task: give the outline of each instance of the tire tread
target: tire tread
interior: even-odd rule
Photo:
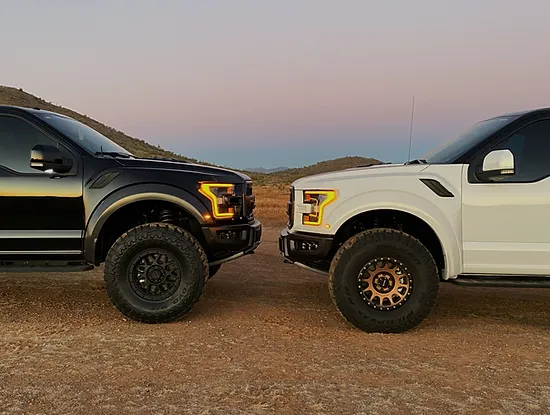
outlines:
[[[108,296],[115,307],[125,315],[133,320],[146,323],[163,323],[178,320],[190,312],[195,304],[200,300],[205,291],[209,271],[206,253],[196,238],[187,231],[177,226],[167,223],[149,223],[132,228],[119,237],[113,244],[106,257],[104,269],[104,279]],[[199,282],[199,288],[192,301],[161,314],[152,314],[140,311],[128,305],[121,295],[118,287],[117,272],[121,260],[125,252],[137,243],[153,238],[172,244],[183,251],[193,249],[199,254],[202,278]]]
[[[396,333],[406,331],[420,324],[428,315],[435,304],[439,288],[439,276],[436,263],[430,252],[421,244],[419,240],[404,232],[389,228],[375,228],[358,233],[347,240],[337,251],[331,263],[329,271],[329,291],[331,300],[344,320],[354,326],[368,332]],[[398,243],[406,246],[418,255],[427,272],[426,273],[429,280],[427,296],[429,300],[418,313],[409,313],[405,318],[384,321],[368,316],[361,319],[354,313],[345,311],[342,307],[337,296],[342,281],[338,272],[338,266],[344,261],[348,260],[358,251],[368,246],[379,242],[388,243]]]

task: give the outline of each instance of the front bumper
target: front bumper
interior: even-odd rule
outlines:
[[[279,241],[279,249],[283,257],[289,262],[308,263],[314,261],[325,261],[329,259],[329,254],[331,250],[333,242],[333,237],[324,235],[322,236],[299,232],[291,233],[287,227],[280,232]]]
[[[209,251],[213,253],[229,252],[234,253],[242,252],[243,253],[249,253],[255,250],[261,244],[262,226],[258,220],[254,220],[252,223],[242,224],[211,227],[203,227],[202,229]]]

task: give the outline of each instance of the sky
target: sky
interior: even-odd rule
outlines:
[[[279,0],[275,1],[97,0],[93,2],[52,0],[0,0],[0,84],[17,87],[59,105],[76,110],[131,135],[187,156],[235,168],[299,166],[337,157],[359,155],[396,163],[407,160],[413,95],[415,99],[411,156],[415,158],[464,131],[477,121],[506,112],[550,105],[550,1],[476,0],[396,0],[384,2],[365,0]]]

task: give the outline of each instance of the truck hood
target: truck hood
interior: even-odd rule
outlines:
[[[127,168],[138,169],[144,169],[165,170],[192,173],[197,173],[212,176],[212,180],[223,181],[228,181],[232,183],[240,183],[251,180],[251,178],[245,174],[235,171],[223,168],[198,164],[175,160],[153,159],[146,158],[126,159],[120,159],[119,157],[118,161]]]
[[[352,168],[338,171],[318,174],[309,176],[296,180],[292,185],[297,189],[320,188],[320,189],[334,187],[335,182],[363,179],[371,177],[406,176],[416,175],[426,169],[430,165],[424,164],[379,164],[374,166]]]

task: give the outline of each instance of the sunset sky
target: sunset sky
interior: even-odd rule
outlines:
[[[505,112],[550,105],[550,1],[464,0],[371,1],[367,0],[272,0],[191,1],[177,0],[42,1],[2,0],[0,10],[0,84],[16,87],[92,117],[125,132],[184,155],[237,168],[256,167],[297,166],[346,155],[364,155],[398,163],[407,158],[412,95],[416,96],[412,156],[416,156],[451,138],[478,120]]]

